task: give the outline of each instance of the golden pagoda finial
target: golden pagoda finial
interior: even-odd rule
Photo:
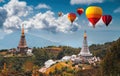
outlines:
[[[4,70],[6,70],[6,63],[4,63]]]
[[[84,38],[87,38],[86,29],[84,33]]]
[[[22,33],[22,37],[24,34],[24,24],[22,24],[22,32],[21,30]]]
[[[33,76],[39,76],[38,66],[34,66],[33,68],[32,75]]]
[[[8,69],[6,67],[6,63],[4,63],[2,72],[2,76],[8,76]]]

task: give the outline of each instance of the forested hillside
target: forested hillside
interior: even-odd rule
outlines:
[[[77,55],[80,52],[81,48],[75,48],[68,46],[50,46],[46,47],[38,48],[34,47],[33,49],[33,53],[34,55],[30,57],[24,57],[18,58],[20,57],[14,57],[16,56],[5,58],[4,55],[9,53],[8,52],[7,50],[1,50],[0,53],[0,70],[2,73],[3,67],[3,65],[5,62],[7,67],[6,67],[9,72],[9,74],[15,74],[13,73],[18,74],[25,75],[27,74],[28,76],[32,74],[32,71],[34,67],[41,68],[44,64],[44,62],[50,59],[56,60],[60,59],[64,56],[69,55],[73,55],[73,54]],[[99,67],[102,67],[97,69],[95,75],[99,70],[99,74],[96,76],[115,76],[120,75],[119,72],[120,74],[120,66],[119,68],[120,64],[120,37],[118,40],[111,42],[110,42],[103,44],[94,44],[89,47],[91,52],[94,54],[92,55],[98,56],[102,58],[101,66]],[[85,75],[80,71],[80,73],[78,70],[78,74],[81,73],[81,75]],[[83,73],[85,73],[84,71]],[[92,76],[91,74],[90,76]],[[29,66],[26,66],[27,65]],[[30,66],[32,67],[29,67]]]

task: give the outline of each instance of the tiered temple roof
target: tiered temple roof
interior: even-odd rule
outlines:
[[[24,25],[22,25],[21,36],[20,41],[17,48],[19,49],[17,50],[21,53],[25,53],[28,49],[25,37],[24,30]]]

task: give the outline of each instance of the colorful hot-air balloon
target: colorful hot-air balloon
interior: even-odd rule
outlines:
[[[112,16],[110,15],[103,15],[102,18],[103,21],[106,25],[107,27],[109,24],[112,20]]]
[[[58,12],[58,15],[59,17],[62,16],[63,13],[62,12]]]
[[[86,16],[88,19],[92,24],[95,29],[95,24],[99,21],[102,15],[102,9],[100,7],[96,6],[89,6],[86,10]]]
[[[71,22],[72,24],[73,22],[76,18],[76,14],[74,13],[69,13],[68,16],[68,18]]]
[[[77,12],[80,16],[84,11],[84,9],[82,8],[78,8],[77,11]]]

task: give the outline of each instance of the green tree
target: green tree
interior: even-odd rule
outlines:
[[[64,55],[64,52],[62,51],[57,55],[57,59],[61,59]]]
[[[102,72],[103,76],[116,76],[120,75],[120,39],[119,39],[115,42],[114,42],[109,50],[109,51],[105,57],[102,64]]]
[[[35,62],[34,60],[35,65],[42,66],[45,64],[43,63],[49,59],[49,56],[47,52],[43,49],[37,48],[39,49],[33,49],[33,53],[35,57]]]

